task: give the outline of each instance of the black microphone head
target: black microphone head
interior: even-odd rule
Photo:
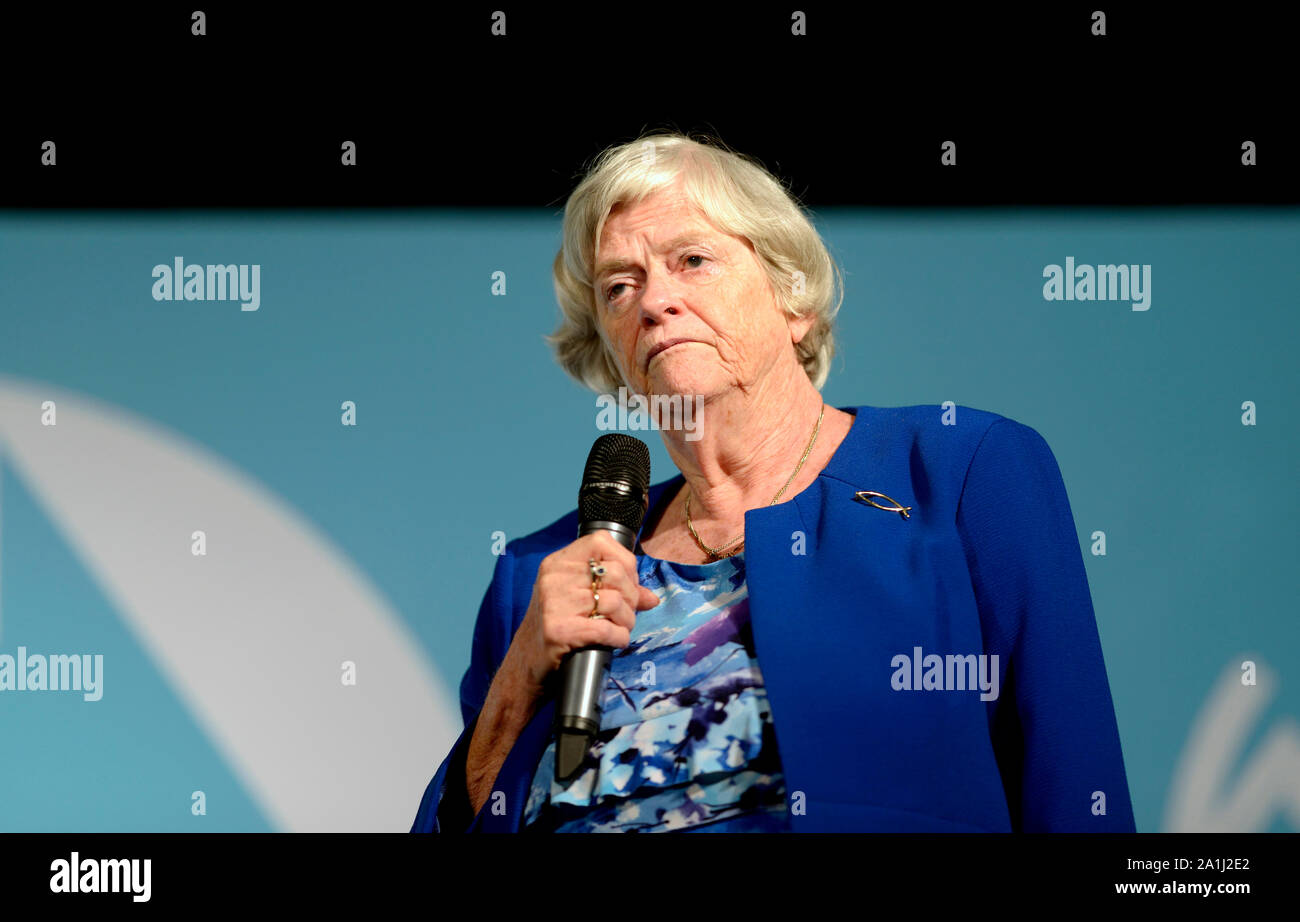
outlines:
[[[602,521],[617,523],[626,527],[634,534],[639,531],[648,506],[648,491],[650,476],[650,458],[648,446],[637,438],[621,433],[608,433],[598,438],[593,445],[587,460],[579,493],[579,523]]]

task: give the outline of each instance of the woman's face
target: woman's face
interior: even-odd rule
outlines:
[[[595,291],[598,326],[626,382],[635,393],[709,397],[736,388],[750,390],[780,361],[789,360],[788,353],[812,325],[812,318],[788,319],[780,308],[757,255],[747,240],[720,233],[692,206],[676,185],[657,192],[636,205],[615,207],[605,223],[596,253]],[[656,346],[675,338],[687,341],[651,356]]]

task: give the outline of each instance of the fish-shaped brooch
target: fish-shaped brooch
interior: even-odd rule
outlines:
[[[913,507],[903,505],[882,493],[875,491],[857,491],[855,495],[855,499],[866,504],[885,511],[898,512],[905,519],[909,518],[909,512]],[[876,502],[874,498],[880,498],[888,501],[892,506],[882,505]]]

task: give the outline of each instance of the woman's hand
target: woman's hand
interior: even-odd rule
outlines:
[[[528,609],[489,688],[468,747],[466,762],[466,788],[472,811],[477,814],[491,794],[491,786],[518,737],[536,711],[545,682],[571,650],[596,644],[619,648],[628,645],[637,611],[655,607],[660,601],[652,591],[638,584],[636,557],[603,529],[578,539],[543,559],[539,567]],[[588,559],[600,560],[606,566],[595,610],[606,617],[592,620],[593,596]]]
[[[540,695],[543,683],[571,650],[597,644],[617,648],[628,646],[638,611],[656,607],[660,602],[654,592],[638,584],[636,557],[606,531],[601,530],[580,538],[541,560],[529,607],[507,653],[516,673],[535,695]],[[606,618],[590,618],[593,608],[592,582],[588,562],[592,558],[604,563],[606,571],[593,609]]]

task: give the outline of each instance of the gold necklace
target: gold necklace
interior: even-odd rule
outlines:
[[[736,539],[716,549],[708,546],[703,542],[693,526],[690,515],[690,505],[691,491],[688,483],[685,502],[686,520],[689,531],[699,547],[706,552],[712,562],[738,553],[743,549],[743,534]],[[796,467],[786,482],[773,498],[768,505],[775,505],[801,469],[815,444],[824,415],[825,406],[824,401],[810,441]],[[738,541],[742,542],[735,550],[724,553],[726,549]]]

